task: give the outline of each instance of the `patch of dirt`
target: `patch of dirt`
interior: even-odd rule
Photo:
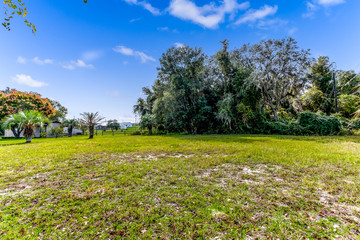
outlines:
[[[208,169],[200,174],[195,176],[203,181],[210,179],[218,183],[218,185],[225,187],[234,181],[238,184],[257,185],[263,185],[270,182],[274,181],[279,182],[284,182],[277,172],[282,168],[281,166],[260,164],[249,167],[250,166],[245,166],[227,163],[213,168]]]

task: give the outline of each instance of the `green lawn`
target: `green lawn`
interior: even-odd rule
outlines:
[[[288,239],[360,239],[360,137],[220,136],[216,135],[198,136],[116,136],[97,136],[92,141],[83,136],[54,139],[34,139],[32,144],[23,144],[24,140],[0,140],[0,239],[195,239],[267,239],[271,238]]]

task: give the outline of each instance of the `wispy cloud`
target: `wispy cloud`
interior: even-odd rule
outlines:
[[[218,6],[213,3],[201,6],[198,6],[193,2],[189,0],[172,0],[168,9],[170,14],[183,20],[187,20],[202,26],[206,28],[216,29],[220,23],[224,21],[226,15],[230,15],[232,17],[239,10],[244,10],[250,7],[249,2],[245,2],[240,4],[235,0],[223,0],[222,4]]]
[[[113,48],[113,52],[114,51],[121,54],[128,56],[132,56],[136,58],[140,59],[141,63],[145,63],[149,61],[155,62],[155,59],[152,57],[148,55],[143,52],[134,50],[130,48],[120,45]]]
[[[23,56],[18,56],[17,61],[17,63],[21,64],[25,64],[27,62],[26,58],[22,57]]]
[[[83,53],[82,54],[82,59],[85,61],[93,61],[100,58],[103,54],[103,52],[98,50],[89,50],[91,51],[87,51]]]
[[[278,10],[278,6],[277,5],[273,6],[265,5],[264,6],[257,10],[251,9],[246,12],[243,16],[238,19],[235,23],[237,25],[248,23],[254,23],[261,20],[267,18],[265,17],[271,16],[276,14]]]
[[[134,18],[136,19],[132,19],[128,22],[132,23],[138,21],[142,20],[140,19],[142,18]]]
[[[346,3],[346,1],[344,0],[311,0],[313,1],[308,1],[306,4],[307,10],[302,16],[305,18],[309,18],[314,17],[315,13],[322,7],[323,8],[328,9],[333,6]]]
[[[129,4],[137,5],[142,7],[150,12],[154,15],[159,15],[161,14],[160,10],[154,7],[149,3],[145,1],[131,0],[125,0],[125,2],[127,2]]]
[[[36,57],[32,59],[32,62],[36,63],[34,64],[43,65],[48,64],[52,64],[55,62],[51,59],[46,59],[42,60],[38,58],[40,57]]]
[[[345,0],[316,0],[315,2],[320,5],[325,6],[332,6],[342,4],[346,2]]]
[[[161,32],[167,32],[178,33],[178,30],[176,29],[171,29],[168,27],[158,27],[157,30]]]
[[[174,44],[176,48],[180,48],[185,47],[185,44],[177,42],[174,43]]]
[[[95,67],[91,64],[87,64],[82,60],[79,59],[75,61],[73,60],[67,63],[62,64],[62,67],[65,69],[71,70],[75,70],[77,68],[86,68],[91,69]]]
[[[21,85],[25,85],[31,87],[40,87],[47,86],[48,84],[44,82],[38,81],[33,79],[31,76],[23,74],[17,74],[14,78],[13,76],[13,81]]]

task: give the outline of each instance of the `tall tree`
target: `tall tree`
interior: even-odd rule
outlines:
[[[160,66],[158,69],[158,78],[153,87],[154,95],[156,98],[153,105],[153,112],[156,118],[175,131],[183,131],[191,133],[197,133],[207,131],[208,122],[207,115],[212,113],[208,105],[204,92],[204,73],[206,57],[201,48],[193,48],[186,46],[177,48],[173,47],[167,50],[160,59]]]
[[[320,105],[318,109],[311,109],[314,111],[320,111],[325,113],[329,115],[334,111],[334,86],[332,78],[333,73],[335,70],[335,64],[330,61],[329,57],[325,56],[320,56],[312,62],[308,72],[307,77],[311,83],[313,90],[309,91],[318,93],[314,96],[322,95],[322,100]]]
[[[52,105],[54,108],[56,112],[55,115],[49,117],[50,122],[51,121],[55,121],[62,122],[66,120],[66,116],[68,112],[68,109],[62,105],[57,101],[53,100],[49,100]]]
[[[275,40],[264,40],[257,44],[252,45],[244,45],[242,48],[235,52],[239,60],[248,66],[252,71],[248,79],[249,86],[255,86],[261,91],[264,103],[269,106],[273,114],[275,121],[280,120],[277,113],[281,106],[283,101],[285,101],[291,97],[297,97],[307,83],[306,73],[311,62],[309,50],[300,49],[296,41],[292,38],[285,38],[287,39]]]

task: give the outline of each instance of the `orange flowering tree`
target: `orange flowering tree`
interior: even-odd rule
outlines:
[[[40,94],[24,92],[19,91],[15,90],[12,90],[8,93],[0,92],[0,121],[7,116],[16,113],[24,111],[29,111],[31,110],[39,112],[48,117],[54,116],[56,113],[55,109],[47,98],[42,98]]]

